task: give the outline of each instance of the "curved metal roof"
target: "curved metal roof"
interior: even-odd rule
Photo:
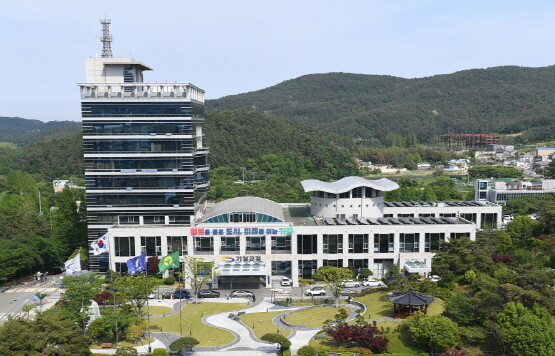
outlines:
[[[281,221],[285,221],[283,209],[278,203],[264,198],[248,196],[249,197],[238,197],[226,200],[216,204],[203,216],[202,220],[203,222],[215,216],[231,213],[240,212],[249,212],[263,214],[273,217]]]
[[[399,188],[398,184],[386,178],[382,178],[378,180],[370,180],[362,177],[350,176],[334,182],[325,182],[313,179],[300,181],[303,187],[305,192],[320,191],[337,194],[346,192],[358,187],[369,187],[381,191],[391,191]]]

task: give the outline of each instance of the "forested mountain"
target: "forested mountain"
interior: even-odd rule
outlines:
[[[54,139],[66,136],[81,131],[81,123],[72,121],[56,121],[44,122],[37,120],[33,120],[16,117],[0,117],[0,142],[11,142],[20,146]]]
[[[244,109],[266,112],[291,119],[328,132],[335,132],[353,138],[361,137],[371,142],[383,141],[389,132],[403,135],[416,134],[420,142],[434,142],[438,134],[449,133],[499,133],[506,134],[527,131],[520,139],[541,140],[555,136],[555,67],[530,68],[510,66],[468,70],[445,75],[411,79],[385,76],[339,73],[315,74],[302,76],[262,90],[210,100],[207,104],[210,109]]]

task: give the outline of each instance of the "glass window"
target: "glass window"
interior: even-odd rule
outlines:
[[[343,192],[345,193],[341,193],[339,194],[339,198],[350,198],[350,192]]]
[[[139,216],[120,216],[119,219],[119,224],[122,225],[130,225],[139,224]]]
[[[167,236],[167,254],[169,254],[178,250],[180,255],[187,255],[187,237],[185,236]]]
[[[300,254],[313,254],[317,253],[317,235],[297,235],[297,253]]]
[[[272,267],[272,275],[274,275],[292,277],[291,272],[292,271],[291,266],[291,261],[272,261],[271,265]]]
[[[470,238],[470,233],[464,232],[462,233],[451,233],[450,235],[450,239],[454,239],[463,238]]]
[[[330,260],[324,259],[323,262],[323,266],[344,267],[343,266],[343,261],[342,259]]]
[[[122,237],[118,236],[114,236],[114,250],[115,256],[130,257],[135,255],[135,240],[133,236],[128,236]]]
[[[368,253],[368,234],[349,234],[349,253]]]
[[[246,253],[249,254],[265,254],[266,245],[265,240],[265,236],[247,236],[246,239]]]
[[[343,235],[323,235],[323,253],[334,254],[338,254],[343,253]]]
[[[271,252],[277,254],[290,254],[291,252],[291,236],[272,236],[271,239],[272,243]]]
[[[145,252],[147,256],[162,256],[161,243],[161,237],[159,236],[141,236],[141,252]]]
[[[143,219],[143,223],[146,224],[165,224],[165,216],[144,216]]]
[[[401,233],[400,236],[400,252],[419,252],[419,234],[409,234]]]
[[[443,233],[426,233],[425,236],[425,242],[424,251],[427,252],[435,252],[440,251],[441,245],[441,244],[445,239],[445,234]]]
[[[234,236],[230,237],[226,236],[222,236],[221,239],[221,251],[224,252],[236,252],[240,250],[240,241],[238,236]]]
[[[195,236],[195,253],[201,253],[199,254],[206,253],[213,253],[213,238],[209,237]]]
[[[317,268],[317,260],[299,260],[298,263],[298,275],[300,278],[311,279],[314,273],[316,272]]]
[[[387,253],[394,252],[394,234],[374,234],[374,252],[379,253]]]
[[[359,187],[352,189],[352,198],[362,198],[363,192],[363,187]]]

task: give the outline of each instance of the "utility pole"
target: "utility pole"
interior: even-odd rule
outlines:
[[[242,170],[242,184],[245,184],[245,173],[246,167],[240,167]]]

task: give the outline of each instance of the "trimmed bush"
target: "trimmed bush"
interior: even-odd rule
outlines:
[[[171,276],[164,279],[164,284],[168,285],[172,285],[175,284],[175,277]]]
[[[185,349],[190,349],[199,344],[198,340],[192,337],[182,337],[171,343],[169,347],[171,351],[179,351]]]
[[[318,354],[317,350],[314,347],[307,345],[302,347],[297,351],[297,356],[317,356]]]
[[[157,348],[153,350],[152,355],[153,356],[168,356],[166,349],[162,348]]]

